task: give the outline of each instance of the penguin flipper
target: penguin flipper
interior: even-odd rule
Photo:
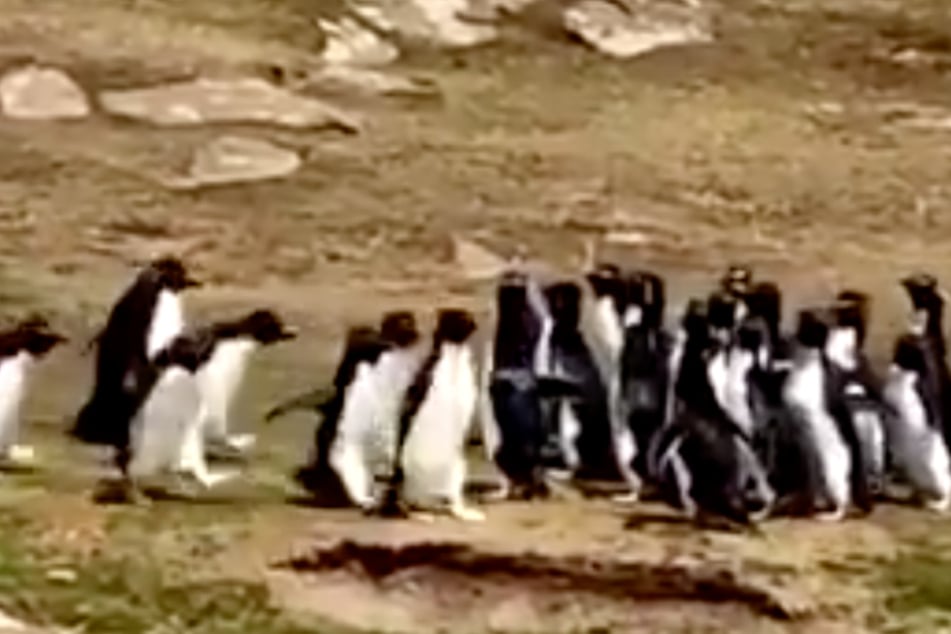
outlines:
[[[333,398],[334,392],[333,388],[318,388],[301,395],[294,397],[275,406],[266,413],[264,419],[265,423],[271,423],[276,419],[286,415],[292,411],[303,410],[314,410],[318,412],[322,412],[327,403]]]

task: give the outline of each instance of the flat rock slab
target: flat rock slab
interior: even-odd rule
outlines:
[[[190,166],[188,175],[182,178],[169,180],[165,185],[175,189],[191,189],[207,185],[219,185],[264,180],[282,177],[292,173],[300,167],[301,160],[297,153],[274,145],[264,140],[235,136],[223,136],[200,148],[196,151]]]
[[[565,29],[599,52],[612,57],[624,59],[636,57],[660,48],[711,42],[713,37],[709,19],[702,7],[674,2],[612,2],[608,0],[583,0],[564,10],[563,21]]]
[[[422,40],[438,46],[449,48],[466,48],[491,42],[498,37],[498,31],[493,25],[480,23],[464,18],[470,10],[470,0],[355,0],[352,9],[355,13],[381,31],[412,39]]]
[[[192,126],[213,123],[261,123],[301,129],[336,129],[351,133],[359,132],[359,122],[353,117],[320,101],[298,95],[256,78],[226,80],[206,78],[141,89],[102,92],[99,98],[104,109],[111,114],[144,121],[160,126]]]
[[[46,120],[83,118],[90,114],[90,106],[86,93],[64,72],[54,68],[28,66],[9,71],[0,80],[0,105],[5,116],[18,119]]]
[[[303,84],[304,89],[318,93],[334,94],[336,93],[391,97],[433,98],[440,96],[441,92],[438,85],[428,78],[402,75],[362,67],[333,65],[324,67],[308,74]]]
[[[318,23],[326,38],[325,46],[321,54],[324,61],[333,65],[378,66],[389,64],[399,58],[399,49],[376,32],[364,26],[352,18],[345,17],[339,20],[318,19]]]

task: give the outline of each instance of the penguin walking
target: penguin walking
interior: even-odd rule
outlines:
[[[546,496],[548,491],[543,472],[546,465],[545,449],[551,434],[545,423],[545,404],[540,390],[539,379],[545,364],[540,348],[545,342],[545,314],[537,297],[533,300],[532,293],[540,293],[531,277],[512,270],[501,278],[497,291],[497,312],[494,338],[488,344],[483,364],[481,419],[486,451],[490,460],[497,465],[503,477],[500,496],[527,499]]]
[[[869,485],[873,493],[880,494],[884,486],[886,451],[884,413],[880,380],[873,372],[863,349],[867,328],[869,299],[863,292],[847,290],[838,294],[834,310],[834,324],[829,334],[825,351],[827,358],[841,376],[843,404],[854,425]]]
[[[886,418],[888,440],[896,467],[912,486],[916,496],[929,508],[943,513],[951,502],[951,459],[943,436],[941,395],[936,388],[940,385],[928,360],[928,343],[921,335],[905,334],[896,343],[892,363],[884,389],[884,396],[893,413]]]
[[[558,421],[563,451],[577,480],[623,481],[623,475],[619,468],[616,447],[616,424],[611,410],[609,391],[592,353],[579,328],[581,304],[581,288],[573,282],[559,282],[548,287],[545,291],[552,319],[552,327],[549,339],[549,373],[576,383],[580,391],[580,397],[562,399],[552,410]]]
[[[51,330],[47,321],[42,318],[36,317],[24,320],[11,330],[0,334],[0,464],[14,466],[31,463],[34,455],[33,448],[26,445],[18,444],[21,421],[21,407],[28,390],[32,367],[58,345],[66,341],[65,337]]]
[[[251,355],[261,347],[293,339],[297,333],[286,326],[274,312],[269,310],[256,310],[238,319],[220,322],[199,330],[194,336],[203,350],[203,358],[207,358],[198,369],[196,378],[201,396],[201,406],[195,420],[188,425],[183,441],[178,472],[194,478],[207,489],[230,478],[232,474],[216,474],[209,471],[206,461],[206,443],[208,439],[237,450],[247,449],[253,442],[253,437],[228,436],[230,409],[242,384]]]
[[[482,521],[484,514],[466,504],[464,494],[467,472],[465,452],[466,440],[476,406],[478,391],[469,341],[476,329],[474,318],[467,310],[444,309],[439,312],[430,353],[422,365],[406,395],[401,416],[395,468],[380,511],[386,514],[400,512],[400,500],[411,508],[446,510],[453,516],[464,521]]]
[[[618,372],[619,395],[622,423],[633,436],[633,457],[629,463],[640,479],[648,478],[647,459],[648,449],[654,437],[664,424],[669,377],[669,361],[672,345],[671,338],[664,329],[665,291],[663,279],[651,272],[635,272],[626,279],[626,303],[623,319],[624,336]],[[619,459],[624,469],[627,456],[621,455]]]
[[[294,480],[322,506],[355,506],[368,510],[373,507],[372,476],[366,465],[363,438],[372,425],[376,402],[376,384],[372,370],[388,347],[377,329],[365,326],[355,326],[348,331],[342,355],[329,390],[315,390],[294,398],[271,409],[264,419],[269,422],[296,409],[314,409],[321,419],[316,431],[309,461],[294,472]]]
[[[837,521],[843,518],[853,498],[862,506],[866,506],[865,492],[862,488],[864,478],[860,453],[856,455],[855,434],[851,419],[842,406],[841,395],[836,387],[841,384],[832,373],[832,367],[826,360],[824,352],[827,343],[829,330],[828,319],[816,311],[802,311],[797,334],[798,347],[790,374],[784,387],[783,397],[790,415],[798,428],[808,466],[804,471],[808,479],[804,488],[814,503],[823,498],[831,507],[830,511],[820,513],[817,517],[824,520]]]
[[[126,499],[135,503],[142,501],[142,485],[150,479],[174,471],[188,426],[196,417],[201,404],[201,396],[195,374],[201,363],[207,360],[207,348],[194,338],[182,334],[158,352],[142,373],[133,394],[134,412],[130,425],[129,460],[126,472],[125,491]]]
[[[114,306],[104,328],[97,337],[95,384],[91,396],[82,408],[70,433],[75,438],[86,443],[113,446],[116,464],[125,478],[129,460],[130,424],[138,406],[143,383],[151,372],[151,362],[184,330],[184,315],[180,295],[184,290],[200,285],[188,273],[181,261],[173,257],[163,257],[152,262],[140,273]]]
[[[650,461],[651,473],[660,484],[662,493],[670,503],[695,519],[709,515],[746,525],[764,519],[769,513],[775,498],[764,471],[746,437],[720,406],[711,383],[708,358],[715,345],[707,312],[708,308],[698,301],[690,301],[682,324],[686,339],[675,391],[681,403],[674,420],[665,425],[654,441]]]

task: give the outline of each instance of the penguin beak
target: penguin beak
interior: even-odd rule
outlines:
[[[185,288],[194,288],[201,287],[202,283],[194,277],[187,276],[184,281]]]
[[[297,338],[299,334],[299,330],[293,327],[285,326],[282,330],[280,337],[280,340],[291,340]]]

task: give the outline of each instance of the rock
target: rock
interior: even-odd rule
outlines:
[[[204,186],[263,180],[281,177],[292,173],[300,167],[301,160],[297,153],[276,146],[264,140],[235,136],[223,136],[198,149],[195,153],[187,176],[179,179],[170,179],[164,184],[175,189],[188,189]]]
[[[164,126],[183,126],[213,123],[254,123],[273,124],[292,128],[337,129],[352,133],[359,131],[360,125],[353,117],[317,100],[298,95],[257,78],[227,80],[206,78],[142,89],[107,91],[100,94],[100,101],[107,112]]]
[[[452,239],[453,259],[467,279],[476,280],[496,279],[508,268],[508,264],[503,258],[480,245],[467,239],[453,235]]]
[[[464,16],[470,9],[469,0],[354,0],[352,10],[379,30],[410,39],[422,40],[438,46],[449,48],[466,48],[491,42],[498,37],[498,30],[492,25],[466,20]]]
[[[337,21],[319,19],[318,22],[327,39],[322,54],[324,61],[331,65],[377,66],[389,64],[398,58],[399,52],[397,47],[372,30],[365,27],[352,18],[345,17]]]
[[[581,0],[564,11],[563,20],[566,30],[600,52],[616,58],[632,58],[663,47],[711,42],[713,37],[709,17],[695,4],[682,4],[667,0],[655,0],[651,2],[630,0],[626,4],[621,0]]]
[[[346,66],[328,66],[309,73],[305,81],[306,89],[321,93],[354,93],[367,95],[424,98],[432,98],[440,96],[440,90],[436,83],[427,78],[399,75],[371,69]]]
[[[54,568],[46,572],[46,578],[51,581],[64,584],[74,584],[78,579],[78,575],[75,570],[68,568]]]
[[[81,88],[64,72],[58,69],[35,66],[28,66],[9,71],[0,80],[0,105],[4,114],[9,118],[42,120],[83,118],[89,115],[90,111],[89,101]]]

